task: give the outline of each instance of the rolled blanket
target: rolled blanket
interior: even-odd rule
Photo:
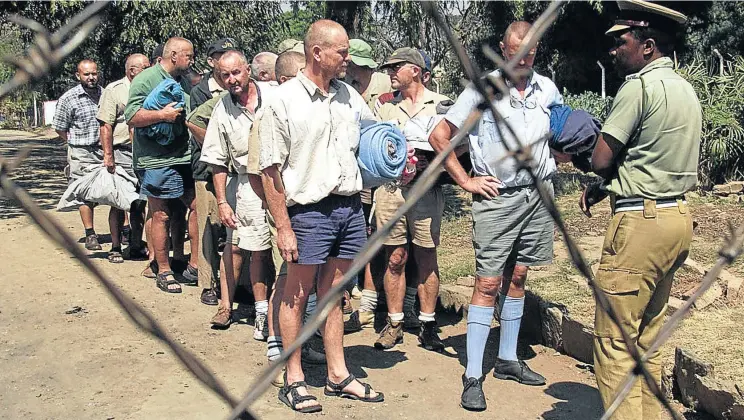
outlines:
[[[362,177],[364,188],[373,188],[396,180],[401,177],[406,163],[407,149],[405,137],[397,127],[390,123],[377,123],[367,126],[361,130],[360,142],[358,150],[357,160]]]
[[[169,78],[162,81],[146,98],[143,104],[143,108],[147,110],[159,110],[164,108],[171,103],[176,102],[175,107],[183,109],[185,104],[185,95],[183,89],[180,84],[173,79]],[[182,124],[176,124],[165,122],[160,122],[141,129],[140,133],[164,146],[171,144],[184,128]]]
[[[601,126],[598,120],[584,110],[572,110],[564,104],[551,108],[550,124],[553,136],[549,141],[550,148],[572,156],[572,162],[576,168],[584,172],[591,172],[591,157],[599,135]]]

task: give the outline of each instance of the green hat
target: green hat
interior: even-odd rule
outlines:
[[[673,30],[675,26],[685,24],[688,18],[683,14],[672,9],[642,0],[627,0],[625,1],[617,1],[620,12],[617,20],[615,20],[614,25],[605,33],[608,35],[636,27],[650,27],[659,29],[663,31]]]
[[[304,45],[303,41],[301,41],[294,39],[290,38],[283,41],[279,44],[277,54],[280,54],[284,52],[290,51],[294,51],[299,52],[304,54]]]
[[[365,66],[374,69],[378,67],[378,65],[372,58],[372,47],[364,41],[360,39],[351,39],[349,42],[349,54],[353,63],[358,66]]]
[[[386,67],[394,65],[399,63],[406,62],[413,64],[423,69],[427,69],[424,59],[422,55],[417,49],[408,47],[403,47],[405,48],[400,48],[394,51],[381,67]]]

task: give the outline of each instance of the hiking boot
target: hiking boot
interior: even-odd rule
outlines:
[[[403,342],[403,323],[401,322],[394,323],[388,317],[387,321],[387,325],[383,328],[377,341],[374,343],[374,347],[381,350],[385,350],[393,348],[397,344]]]
[[[98,240],[98,239],[97,235],[93,234],[86,236],[85,243],[85,249],[93,251],[97,250],[101,250],[102,248]]]
[[[254,340],[261,341],[266,341],[269,335],[267,318],[267,314],[256,314],[254,324],[254,331],[253,336]]]
[[[214,289],[209,288],[211,289],[203,289],[202,293],[201,294],[201,303],[205,304],[206,305],[214,306],[218,305],[218,299],[217,294]]]
[[[314,349],[307,343],[302,346],[301,357],[303,361],[310,364],[321,365],[327,363],[326,355],[324,353]]]
[[[277,375],[272,381],[271,383],[274,387],[281,388],[284,386],[284,376],[286,371],[286,367],[282,367],[282,368]]]
[[[486,400],[482,388],[482,378],[468,378],[464,375],[462,376],[463,388],[463,392],[461,398],[461,405],[464,409],[472,411],[484,411],[486,408]]]
[[[352,313],[353,312],[353,308],[351,304],[351,297],[348,291],[345,291],[343,296],[342,303],[342,308],[343,314],[348,315]]]
[[[212,318],[211,323],[214,326],[220,328],[228,328],[232,321],[232,315],[231,310],[224,308],[225,307],[220,307],[214,317]]]
[[[359,331],[363,328],[369,328],[374,326],[374,322],[375,316],[374,312],[370,311],[354,311],[350,316],[349,320],[344,322],[344,332],[347,333]]]
[[[436,321],[429,321],[423,323],[418,338],[421,345],[427,350],[440,351],[444,350],[445,346],[438,335],[438,327]]]
[[[404,317],[403,328],[406,330],[418,331],[421,327],[421,323],[416,312],[414,308],[404,308]]]
[[[498,379],[507,380],[513,380],[522,384],[536,386],[545,385],[546,379],[541,375],[535,372],[522,360],[516,361],[508,361],[497,358],[494,369],[494,377]]]

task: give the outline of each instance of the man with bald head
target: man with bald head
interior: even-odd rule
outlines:
[[[141,193],[147,196],[152,219],[151,236],[147,239],[153,243],[158,269],[156,285],[162,290],[169,293],[181,293],[181,288],[170,266],[167,242],[168,232],[167,228],[171,214],[171,210],[168,204],[168,200],[179,200],[192,209],[189,219],[189,232],[198,231],[195,214],[194,185],[190,163],[191,159],[189,138],[184,119],[184,110],[172,103],[159,110],[148,110],[143,108],[144,99],[164,80],[173,79],[186,73],[193,63],[193,46],[189,40],[175,37],[168,40],[165,45],[161,62],[143,71],[132,81],[129,98],[124,114],[129,126],[134,128],[133,148],[134,166],[141,181]],[[141,135],[142,128],[161,122],[172,123],[174,136],[173,141],[154,139]],[[192,284],[198,280],[197,259],[199,247],[196,235],[190,235],[191,253],[189,263],[182,275],[185,281]]]
[[[80,62],[77,67],[76,77],[79,82],[76,86],[64,93],[58,100],[52,125],[62,140],[66,141],[68,146],[69,183],[73,182],[95,168],[99,167],[103,160],[103,156],[99,143],[99,126],[96,116],[102,89],[98,84],[98,75],[96,63],[87,59]],[[85,203],[78,207],[85,231],[85,247],[89,250],[101,250],[93,225],[95,203]]]
[[[99,104],[97,118],[100,124],[100,136],[104,165],[110,173],[114,173],[117,165],[121,167],[134,178],[135,176],[132,161],[132,131],[126,123],[124,116],[124,110],[128,100],[131,83],[135,76],[150,66],[149,58],[142,54],[131,54],[125,61],[125,77],[109,84],[103,91]],[[142,258],[148,256],[142,244],[142,232],[144,221],[144,202],[137,200],[131,210],[131,236],[127,253],[130,258]],[[109,256],[109,261],[113,263],[123,262],[121,246],[122,238],[129,235],[129,230],[123,224],[126,212],[112,207],[109,214],[109,223],[112,239],[112,246]]]
[[[217,102],[207,126],[202,148],[201,161],[211,166],[214,179],[214,189],[221,221],[228,229],[228,246],[223,253],[224,271],[220,279],[222,300],[212,323],[221,327],[228,327],[231,321],[232,300],[244,260],[243,251],[249,252],[250,277],[255,300],[256,319],[253,338],[262,341],[268,339],[268,291],[267,287],[271,260],[271,237],[262,202],[251,184],[247,169],[249,148],[248,135],[261,105],[267,102],[265,96],[272,88],[264,83],[261,87],[251,77],[250,67],[244,54],[238,51],[227,51],[219,59],[220,77],[229,93]],[[233,176],[227,175],[230,170],[235,171]]]
[[[355,155],[359,143],[361,123],[374,122],[375,118],[363,99],[353,88],[342,81],[349,61],[349,39],[342,26],[330,20],[320,20],[311,25],[305,37],[305,67],[296,77],[275,89],[271,102],[264,111],[258,126],[261,149],[259,164],[266,201],[277,228],[277,245],[289,268],[279,313],[279,321],[283,342],[287,346],[296,340],[309,293],[315,285],[320,300],[334,284],[342,280],[343,274],[366,241],[366,229],[359,192],[362,188],[362,181]],[[347,369],[343,347],[343,319],[340,305],[333,305],[324,325],[322,334],[327,357],[328,377],[324,392],[326,396],[350,397],[366,402],[380,402],[384,400],[383,394],[358,381]],[[316,398],[310,395],[304,380],[300,351],[291,355],[287,365],[284,387],[279,391],[279,399],[295,411],[314,412],[323,410]]]
[[[297,74],[305,65],[305,57],[303,53],[292,51],[286,51],[278,56],[275,66],[275,78],[279,85],[283,84],[285,82],[294,78]]]
[[[251,74],[253,78],[259,81],[268,82],[276,81],[275,74],[275,65],[278,55],[271,52],[261,52],[255,55],[251,63]]]
[[[554,222],[542,202],[529,174],[520,169],[515,159],[509,157],[504,142],[514,147],[516,141],[507,133],[503,139],[498,132],[506,132],[504,127],[496,127],[497,121],[490,111],[485,111],[481,119],[477,133],[477,142],[470,142],[470,155],[476,177],[468,176],[454,154],[448,156],[444,166],[455,181],[464,189],[473,194],[473,238],[476,257],[476,282],[468,314],[467,347],[467,367],[463,379],[462,407],[472,410],[485,410],[486,403],[482,388],[484,351],[498,298],[501,324],[498,356],[493,373],[496,378],[514,380],[525,385],[544,385],[545,379],[517,357],[517,340],[524,308],[525,284],[529,266],[546,265],[552,263]],[[529,144],[537,175],[552,192],[551,178],[557,167],[546,142],[550,126],[548,108],[563,101],[562,96],[550,79],[538,74],[532,69],[536,51],[535,46],[514,67],[523,75],[513,83],[507,82],[510,94],[492,104],[506,119],[524,144]],[[435,150],[441,152],[464,123],[472,109],[480,103],[481,97],[471,85],[461,95],[428,139]],[[510,60],[515,56],[531,26],[528,22],[514,22],[508,28],[500,45],[504,58]]]

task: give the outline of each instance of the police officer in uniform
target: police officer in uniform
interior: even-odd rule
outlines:
[[[646,1],[618,1],[621,16],[607,33],[616,40],[610,53],[618,70],[626,79],[616,96],[592,157],[593,170],[607,181],[600,187],[588,187],[582,195],[580,206],[589,216],[589,206],[609,193],[613,214],[606,234],[596,281],[619,315],[622,327],[629,333],[632,343],[625,343],[618,328],[601,308],[596,309],[595,319],[594,356],[596,379],[605,410],[611,404],[626,374],[635,366],[627,348],[637,345],[642,355],[651,346],[663,323],[674,274],[687,257],[692,237],[692,219],[683,195],[696,187],[702,119],[702,111],[693,87],[675,72],[672,55],[676,34],[687,18],[681,13]],[[614,419],[660,419],[661,406],[644,381],[639,380],[615,414]],[[647,366],[658,384],[661,380],[661,360],[658,352],[650,357]]]

